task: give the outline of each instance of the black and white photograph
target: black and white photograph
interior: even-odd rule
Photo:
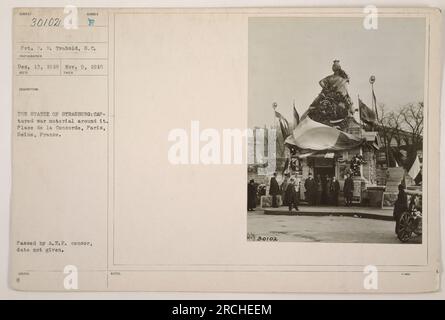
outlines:
[[[167,303],[163,312],[171,317],[230,318],[253,316],[282,318],[271,299],[302,300],[307,298],[374,299],[379,293],[398,298],[443,297],[442,257],[445,220],[441,218],[441,187],[445,174],[441,169],[445,115],[442,111],[443,73],[443,5],[408,4],[391,7],[388,2],[362,3],[304,2],[200,3],[195,6],[108,4],[81,6],[36,3],[8,1],[3,2],[7,37],[3,67],[4,126],[5,177],[1,194],[5,221],[0,222],[0,298],[123,298],[186,298],[187,302]],[[206,305],[192,302],[196,298],[213,296],[229,302]],[[235,302],[248,296],[265,302],[255,303]]]
[[[255,17],[249,19],[248,50],[248,126],[252,133],[248,139],[249,153],[247,192],[247,241],[355,243],[422,244],[422,176],[423,169],[426,23],[424,18],[401,18],[381,17],[376,21],[365,21],[359,18],[345,17]]]

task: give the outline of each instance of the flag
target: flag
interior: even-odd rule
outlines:
[[[279,120],[279,122],[282,134],[284,139],[291,135],[291,130],[288,122],[279,112],[275,111],[275,115]]]
[[[420,161],[417,155],[410,169],[409,170],[408,174],[414,179],[415,179],[421,170],[421,166]]]
[[[326,151],[345,150],[352,149],[361,145],[365,140],[365,139],[352,135],[337,129],[310,119],[311,118],[306,116],[294,130],[290,136],[285,141],[285,143],[296,146],[301,149],[316,151],[320,151],[322,150]]]
[[[288,170],[287,171],[289,164],[289,158],[286,158],[285,164],[282,172],[283,177],[285,174]]]
[[[358,100],[359,103],[360,119],[364,122],[368,124],[374,124],[376,121],[376,115],[374,111],[361,101],[360,97]]]
[[[294,125],[293,129],[295,129],[298,125],[300,121],[300,118],[298,113],[295,107],[295,100],[293,103],[293,111],[294,121]]]

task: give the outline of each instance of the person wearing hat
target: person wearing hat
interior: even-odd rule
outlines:
[[[299,191],[299,181],[293,177],[290,180],[286,190],[286,197],[288,205],[290,212],[294,207],[298,212],[299,210],[298,205],[299,201],[298,197]]]
[[[347,177],[344,182],[343,193],[344,191],[345,202],[346,206],[351,206],[352,204],[353,193],[354,187],[353,179],[352,179],[350,174],[348,172]]]
[[[277,197],[280,192],[280,188],[278,183],[276,179],[277,175],[276,171],[273,175],[273,176],[270,181],[270,184],[269,195],[273,196],[272,197],[272,207],[277,209],[278,205]]]
[[[288,205],[287,199],[286,196],[286,191],[289,184],[289,176],[290,176],[287,172],[284,177],[284,179],[282,183],[281,182],[280,190],[282,197],[283,201],[283,205]]]
[[[248,184],[248,211],[254,211],[256,206],[257,189],[254,179],[251,179]]]
[[[329,185],[329,192],[331,200],[331,203],[336,206],[338,206],[338,198],[340,189],[340,185],[339,182],[335,176],[333,176]]]
[[[315,204],[317,192],[317,185],[314,179],[313,178],[311,173],[309,173],[308,177],[305,181],[304,185],[306,190],[306,199],[310,205],[314,206]]]
[[[394,205],[393,216],[396,222],[395,229],[396,236],[399,230],[399,223],[400,217],[408,208],[407,202],[408,202],[406,193],[403,185],[399,183],[398,189],[399,191],[397,199]]]

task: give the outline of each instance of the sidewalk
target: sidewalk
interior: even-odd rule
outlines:
[[[370,207],[363,207],[355,206],[357,207],[333,206],[314,206],[300,205],[298,213],[294,208],[290,213],[287,206],[283,206],[278,208],[264,208],[264,215],[282,215],[295,216],[299,215],[310,216],[343,216],[352,217],[373,219],[382,220],[393,221],[393,209],[385,209]]]

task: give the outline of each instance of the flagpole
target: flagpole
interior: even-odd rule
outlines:
[[[359,119],[361,127],[360,134],[361,134],[361,138],[363,138],[363,133],[362,135],[364,128],[364,126],[361,115],[361,110],[360,101],[359,94],[357,95],[358,97],[358,103]]]
[[[369,81],[371,85],[372,101],[376,115],[377,124],[378,122],[379,124],[379,118],[377,108],[377,104],[374,89],[375,76],[373,75],[372,74],[369,80]],[[386,134],[386,130],[385,128],[381,128],[383,129],[385,145],[386,153],[386,157],[387,167],[389,167],[389,143],[387,140]],[[374,129],[374,124],[373,126],[373,131]],[[383,124],[380,125],[383,127]]]
[[[273,123],[275,128],[277,128],[277,122],[276,115],[277,103],[275,102],[273,102],[272,107],[274,111],[273,112],[274,123]]]
[[[378,121],[379,121],[378,111],[377,108],[377,104],[374,90],[375,76],[373,75],[372,74],[369,80],[369,81],[371,85],[372,101],[376,115],[377,122]]]

